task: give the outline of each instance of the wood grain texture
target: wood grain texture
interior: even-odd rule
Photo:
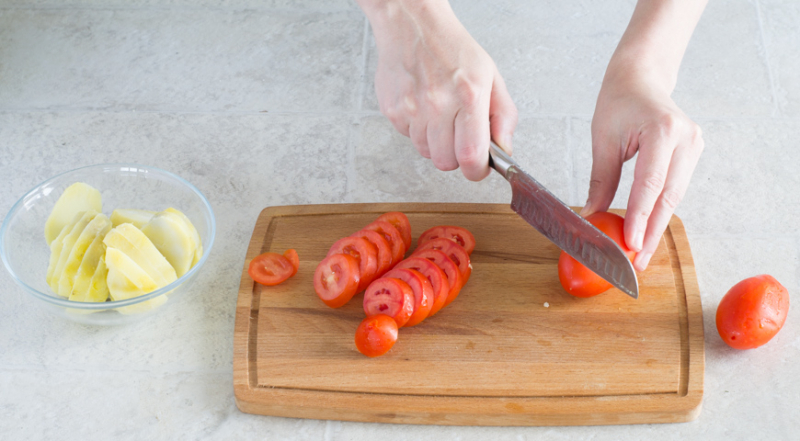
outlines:
[[[354,204],[270,207],[264,210],[257,221],[244,264],[237,306],[234,345],[234,386],[237,405],[244,412],[293,417],[398,423],[471,425],[580,425],[676,422],[692,420],[699,414],[703,391],[704,349],[700,296],[688,241],[681,221],[674,216],[646,272],[639,273],[640,297],[637,301],[616,290],[588,299],[574,298],[562,290],[557,278],[558,249],[503,204],[411,204]],[[414,241],[427,228],[444,224],[461,225],[476,236],[472,276],[454,303],[416,327],[401,329],[398,342],[388,354],[371,360],[357,352],[353,340],[356,327],[364,316],[359,295],[341,309],[329,309],[316,297],[312,283],[313,270],[335,240],[355,232],[386,211],[403,211],[410,217]],[[246,271],[251,260],[261,252],[297,249],[301,262],[298,274],[279,286],[267,287],[254,283]]]

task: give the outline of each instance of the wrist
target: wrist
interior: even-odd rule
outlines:
[[[459,23],[447,0],[356,0],[368,19],[377,42],[379,46],[385,41],[408,37],[410,33],[420,34],[424,31],[429,32],[438,32],[449,28],[454,24]]]

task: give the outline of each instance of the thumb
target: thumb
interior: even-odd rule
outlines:
[[[499,72],[495,71],[491,94],[489,114],[490,124],[490,131],[492,140],[510,155],[512,152],[512,141],[513,135],[518,119],[518,115],[517,110],[509,94],[504,81]]]
[[[620,179],[622,167],[622,161],[619,152],[615,147],[614,143],[603,140],[593,145],[593,157],[588,199],[580,214],[585,217],[597,212],[603,212],[608,210],[614,198]]]

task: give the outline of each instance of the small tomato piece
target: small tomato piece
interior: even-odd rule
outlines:
[[[773,277],[769,275],[761,275],[742,280],[731,288],[725,295],[719,303],[716,314],[716,325],[720,336],[726,344],[736,349],[751,349],[764,345],[774,337],[782,327],[785,322],[789,308],[789,295],[787,290]]]
[[[405,246],[406,251],[410,248],[412,240],[410,223],[406,215],[401,212],[389,212],[382,215],[377,218],[378,221],[386,221],[393,225],[400,233]]]
[[[411,316],[404,326],[408,327],[416,325],[420,323],[429,316],[433,303],[434,297],[432,284],[423,274],[416,270],[405,268],[394,268],[382,277],[393,278],[406,282],[414,293],[414,309]]]
[[[418,248],[428,241],[437,238],[443,238],[451,240],[460,245],[471,255],[474,250],[476,242],[474,236],[466,229],[462,227],[456,226],[443,225],[434,227],[427,230],[421,234],[417,242],[417,246]]]
[[[449,283],[446,275],[441,268],[429,260],[411,255],[412,256],[402,261],[395,266],[393,269],[406,268],[421,272],[431,284],[433,289],[433,298],[431,310],[427,316],[432,316],[444,307],[447,300],[450,289]]]
[[[292,275],[296,274],[299,268],[299,256],[296,250],[292,249],[287,249],[282,255],[287,258],[290,262],[294,268]]]
[[[315,291],[321,300],[329,307],[336,308],[343,306],[356,294],[358,285],[360,280],[359,263],[354,257],[346,254],[334,254],[325,258],[316,268],[313,281]]]
[[[412,255],[427,249],[432,249],[442,251],[455,263],[459,270],[462,286],[470,277],[472,268],[469,255],[463,247],[456,242],[452,240],[441,237],[430,240],[418,246]]]
[[[355,338],[355,343],[359,352],[369,357],[375,357],[383,355],[391,349],[397,340],[398,336],[398,326],[394,319],[384,314],[377,315],[365,318],[359,325],[356,331]]]
[[[365,312],[368,317],[373,315],[384,314],[393,318],[397,323],[397,327],[402,327],[406,324],[413,313],[415,300],[413,292],[409,285],[403,281],[391,278],[379,278],[370,284],[364,294],[363,307]]]
[[[360,280],[357,291],[362,291],[376,278],[378,267],[377,257],[378,249],[371,243],[362,237],[358,237],[348,236],[335,242],[329,250],[327,256],[335,254],[347,254],[355,258],[359,262]]]
[[[354,237],[361,237],[365,239],[375,246],[377,251],[377,263],[378,267],[376,275],[376,278],[381,276],[392,267],[393,259],[391,247],[389,243],[382,235],[375,231],[371,230],[361,230],[351,235]]]
[[[439,266],[445,274],[448,282],[449,288],[448,296],[444,306],[448,305],[458,296],[463,285],[458,267],[446,254],[441,251],[432,249],[427,249],[412,254],[416,257],[421,257],[430,261]]]
[[[248,267],[248,273],[253,280],[263,285],[274,286],[284,281],[293,275],[296,271],[291,262],[283,255],[272,252],[268,252],[260,255],[253,259]]]
[[[393,262],[396,263],[402,260],[407,250],[400,233],[391,223],[384,221],[374,221],[362,229],[375,231],[382,235],[389,243],[392,251]]]

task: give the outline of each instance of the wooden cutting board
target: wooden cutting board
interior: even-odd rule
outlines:
[[[699,413],[703,394],[704,348],[701,304],[692,257],[682,221],[674,216],[647,270],[639,274],[640,296],[637,301],[615,289],[590,299],[570,297],[560,286],[557,274],[558,249],[504,205],[482,204],[384,203],[269,207],[259,215],[245,259],[237,305],[234,344],[234,386],[237,405],[243,412],[290,417],[397,423],[467,425],[588,425],[677,422],[693,420]],[[339,310],[326,307],[316,296],[312,283],[314,270],[334,241],[357,231],[387,211],[403,211],[410,219],[414,242],[424,230],[437,225],[459,225],[472,231],[476,239],[472,276],[455,302],[418,326],[400,329],[399,339],[389,354],[372,359],[360,355],[354,344],[354,331],[364,316],[361,294]],[[281,252],[294,247],[300,256],[299,273],[279,286],[269,287],[254,283],[246,272],[251,259],[265,251]]]

